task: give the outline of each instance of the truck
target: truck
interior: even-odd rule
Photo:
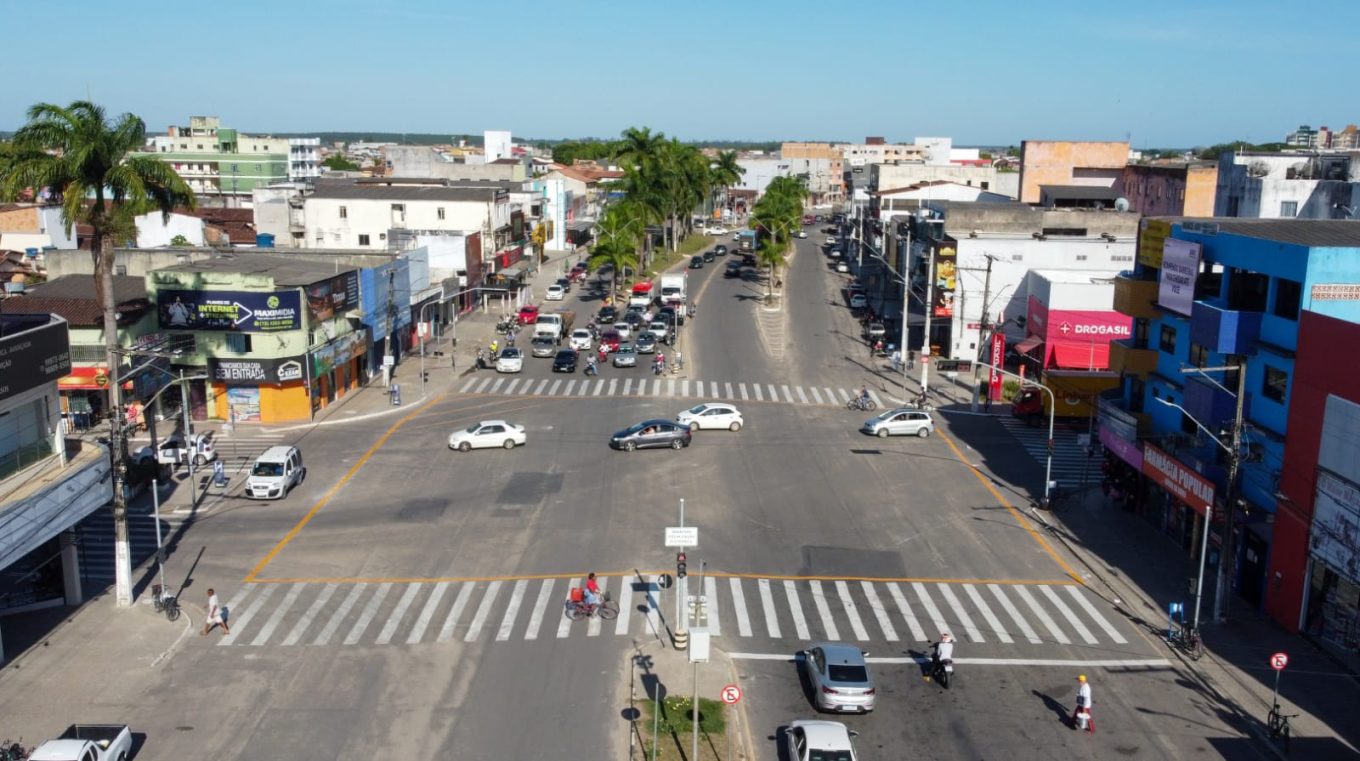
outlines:
[[[1043,373],[1040,383],[1050,391],[1056,401],[1055,418],[1087,420],[1094,415],[1098,397],[1105,391],[1116,388],[1120,385],[1120,375],[1109,371],[1096,371],[1049,369]],[[1035,385],[1025,385],[1012,402],[1012,415],[1025,421],[1031,425],[1039,425],[1049,418],[1049,395]]]
[[[73,724],[57,738],[45,742],[36,748],[28,758],[32,761],[126,761],[132,750],[133,742],[132,733],[127,725]]]
[[[660,282],[660,290],[662,304],[684,303],[687,299],[687,274],[683,273],[676,274],[662,274]]]
[[[574,312],[567,310],[558,310],[548,313],[540,313],[536,319],[532,336],[548,336],[559,342],[570,332],[574,324]]]
[[[738,242],[740,251],[755,251],[757,247],[757,230],[741,230],[739,234]]]

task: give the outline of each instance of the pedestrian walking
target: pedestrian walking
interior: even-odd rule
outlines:
[[[895,349],[892,353],[890,359],[892,368],[894,372],[899,372],[901,369],[902,359],[902,355],[900,350]]]
[[[1088,733],[1094,733],[1094,721],[1091,715],[1092,701],[1091,687],[1085,675],[1079,675],[1077,679],[1078,685],[1076,704],[1072,717],[1072,729],[1078,729],[1085,728]]]
[[[225,612],[221,606],[219,599],[214,589],[207,589],[208,596],[207,607],[207,617],[201,635],[206,636],[215,626],[221,626],[224,636],[230,633]]]

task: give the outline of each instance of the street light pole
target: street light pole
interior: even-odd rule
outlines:
[[[1214,620],[1219,623],[1226,620],[1228,596],[1230,592],[1232,569],[1235,559],[1235,553],[1233,523],[1238,495],[1238,482],[1241,460],[1241,450],[1244,408],[1246,363],[1244,359],[1236,365],[1217,368],[1200,368],[1201,372],[1217,370],[1237,370],[1237,384],[1234,422],[1231,434],[1231,445],[1227,483],[1226,509],[1222,545],[1222,556],[1219,563],[1214,604]]]
[[[921,396],[926,396],[928,389],[928,381],[929,359],[931,352],[931,344],[930,337],[933,306],[933,293],[935,281],[934,268],[934,247],[930,246],[926,273],[927,285],[924,303],[923,345],[921,359]],[[1046,478],[1045,489],[1047,497],[1047,480]],[[1052,439],[1052,433],[1050,429],[1050,443]]]

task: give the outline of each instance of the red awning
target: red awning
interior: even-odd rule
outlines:
[[[94,366],[73,366],[69,375],[58,379],[58,391],[77,390],[106,390],[108,386],[108,381],[106,365],[101,364]],[[132,381],[126,381],[123,385],[124,389],[132,389]]]
[[[1057,367],[1066,369],[1097,370],[1106,370],[1109,365],[1109,341],[1102,342],[1091,342],[1086,344],[1057,342],[1053,345],[1054,353],[1053,363]]]
[[[1032,335],[1024,339],[1015,345],[1014,350],[1020,354],[1027,354],[1043,343],[1042,337],[1036,335]]]

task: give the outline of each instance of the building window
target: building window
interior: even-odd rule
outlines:
[[[1210,353],[1207,347],[1197,343],[1191,342],[1189,349],[1189,364],[1196,367],[1206,367],[1209,362],[1209,357]]]
[[[1164,324],[1161,327],[1159,348],[1162,353],[1174,354],[1176,350],[1176,344],[1177,332],[1175,326]]]
[[[1133,326],[1133,348],[1138,349],[1147,349],[1148,345],[1149,323],[1148,319],[1144,318],[1135,318]]]
[[[1276,291],[1273,314],[1292,321],[1297,321],[1299,312],[1301,299],[1301,283],[1283,278],[1276,280]]]
[[[1280,217],[1285,218],[1293,218],[1297,216],[1298,209],[1298,205],[1297,201],[1282,201],[1280,204]]]
[[[1180,424],[1181,432],[1193,436],[1197,436],[1199,432],[1199,428],[1194,418],[1182,411]]]
[[[1079,254],[1074,257],[1076,261],[1087,261],[1088,255],[1083,254]]]
[[[1268,365],[1265,368],[1262,391],[1264,397],[1283,404],[1288,388],[1288,372]]]
[[[251,350],[251,335],[242,333],[227,333],[225,337],[228,350],[237,353],[249,353]]]
[[[258,172],[262,171],[262,165],[260,164],[255,164],[255,171]]]
[[[437,219],[442,221],[446,219],[446,213],[444,207],[437,207]]]
[[[342,219],[347,219],[347,206],[339,206],[339,217]]]
[[[360,234],[358,237],[358,244],[361,246],[370,246],[370,236],[367,234]]]

